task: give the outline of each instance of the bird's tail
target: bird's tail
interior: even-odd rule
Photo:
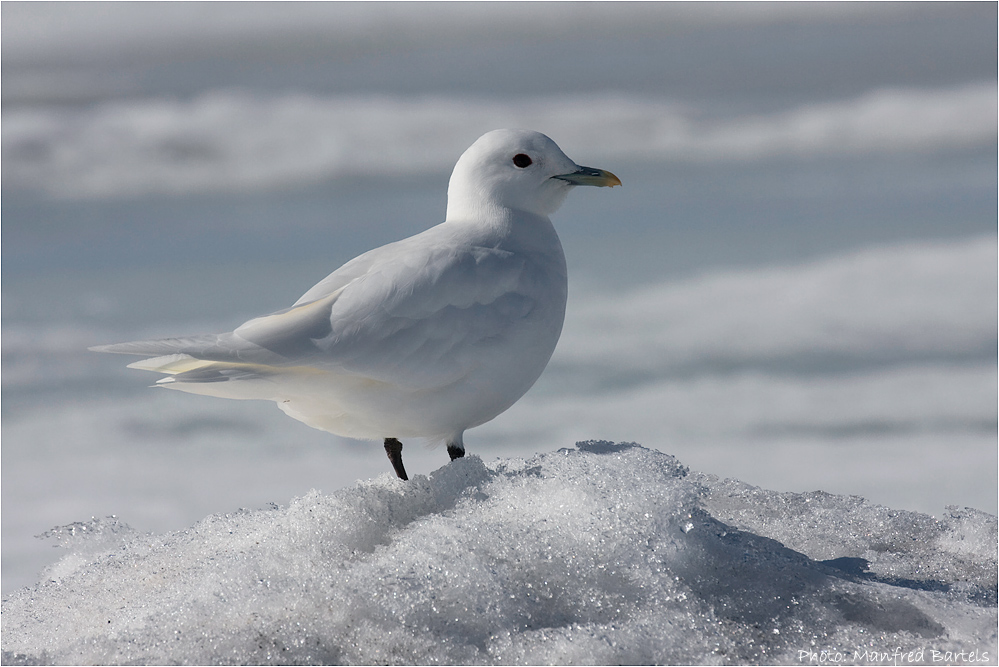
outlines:
[[[89,347],[90,351],[147,356],[148,358],[129,364],[128,368],[162,373],[168,376],[157,381],[157,385],[186,392],[238,399],[272,399],[273,387],[268,383],[253,382],[272,376],[276,369],[265,364],[236,361],[232,350],[219,345],[219,335],[213,334],[194,337],[137,341]]]

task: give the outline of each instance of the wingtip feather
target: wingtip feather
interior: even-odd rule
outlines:
[[[213,363],[213,362],[196,359],[186,354],[171,354],[145,359],[128,364],[127,368],[157,372],[173,375],[197,369]]]

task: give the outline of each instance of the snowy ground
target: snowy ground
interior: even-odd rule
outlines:
[[[474,455],[406,483],[384,475],[326,495],[314,491],[282,507],[209,516],[187,530],[160,535],[142,534],[111,518],[63,527],[49,534],[69,551],[35,586],[10,594],[3,602],[3,663],[366,664],[611,664],[688,663],[995,664],[997,653],[997,517],[976,510],[952,508],[941,518],[878,506],[854,496],[773,492],[689,470],[673,457],[635,445],[591,441],[528,459],[503,459],[487,464]]]

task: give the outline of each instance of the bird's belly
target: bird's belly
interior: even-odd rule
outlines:
[[[278,379],[279,389],[274,400],[286,414],[313,427],[342,436],[363,439],[402,437],[446,438],[489,421],[513,405],[538,379],[553,351],[561,329],[560,320],[557,327],[550,325],[523,332],[522,340],[506,340],[492,347],[479,349],[467,372],[457,379],[441,385],[415,387],[411,384],[393,381],[391,377],[375,379],[361,375],[331,372]],[[511,357],[510,349],[517,349],[517,354]]]

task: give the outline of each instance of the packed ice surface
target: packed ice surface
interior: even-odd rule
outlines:
[[[892,662],[995,664],[997,653],[997,518],[977,510],[952,508],[942,519],[870,504],[860,497],[773,492],[689,470],[671,456],[633,444],[590,441],[528,459],[484,461],[473,455],[406,483],[384,474],[329,495],[312,492],[281,507],[210,516],[187,530],[163,535],[141,535],[114,517],[78,523],[49,531],[70,553],[46,572],[39,584],[13,593],[2,603],[4,663],[87,663],[566,664]]]

